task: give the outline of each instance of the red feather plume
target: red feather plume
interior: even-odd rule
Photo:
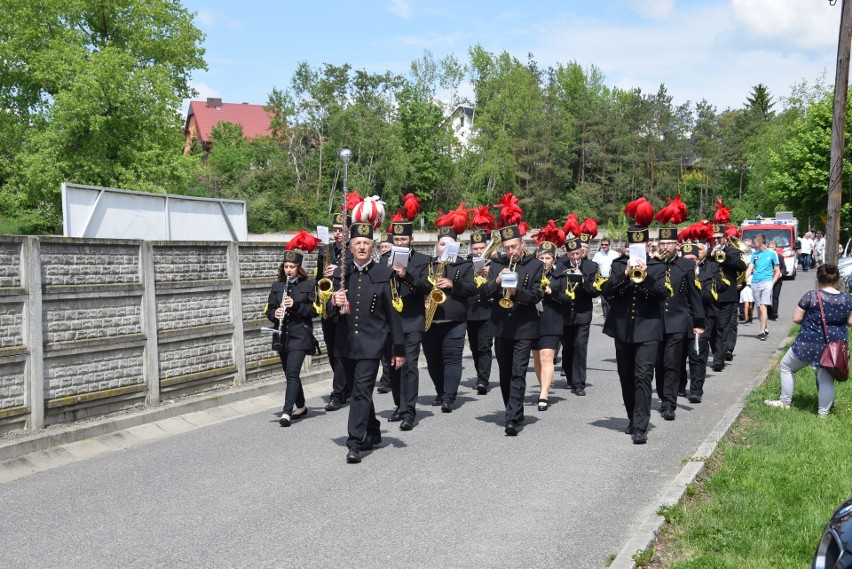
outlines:
[[[716,204],[715,203],[716,211],[714,217],[714,222],[717,224],[721,224],[730,223],[731,219],[730,212],[731,208],[723,205],[721,197],[717,197]]]
[[[529,225],[525,222],[524,221],[520,221],[517,223],[521,236],[525,236],[530,230],[531,229]]]
[[[489,205],[485,205],[476,208],[471,221],[471,227],[479,229],[485,229],[489,231],[493,231],[495,227],[495,221]]]
[[[346,198],[346,206],[348,211],[352,211],[355,207],[355,206],[363,201],[363,198],[356,192],[358,191],[353,191],[348,194]]]
[[[668,198],[670,203],[661,209],[659,211],[656,215],[656,220],[661,223],[666,224],[672,224],[676,225],[681,223],[687,218],[687,210],[686,206],[681,200],[679,192],[674,200]]]
[[[738,229],[735,225],[729,225],[724,228],[724,229],[726,237],[734,237],[738,238],[740,237],[740,233]]]
[[[557,227],[554,220],[549,220],[546,226],[540,230],[536,234],[532,236],[535,239],[537,244],[546,241],[552,242],[558,247],[563,246],[565,241],[565,232],[561,229]]]
[[[406,220],[403,217],[401,209],[398,209],[396,213],[392,216],[388,230],[389,234],[393,234],[393,222],[402,222]]]
[[[597,233],[597,228],[598,220],[591,218],[586,218],[580,226],[580,230],[581,234],[587,234],[594,238],[596,237]]]
[[[498,226],[501,227],[519,224],[522,218],[523,212],[518,204],[519,200],[511,193],[506,193],[494,207],[501,208]]]
[[[627,204],[624,210],[624,213],[634,220],[635,224],[639,226],[647,226],[651,224],[654,218],[654,212],[652,204],[643,197],[641,197]]]
[[[413,221],[421,211],[420,198],[415,196],[412,192],[400,198],[401,199],[403,206],[402,210],[405,216],[408,221]]]
[[[308,253],[312,253],[320,243],[319,239],[303,230],[297,233],[287,244],[285,247],[286,250],[291,250],[296,249],[305,251]]]
[[[694,232],[696,240],[705,242],[709,242],[713,241],[713,225],[709,221],[705,219],[695,224],[696,228]]]
[[[456,234],[460,235],[466,230],[470,214],[472,210],[464,208],[465,202],[461,202],[457,209],[449,211],[445,214],[441,215],[435,220],[435,228],[446,226],[452,227]]]
[[[565,224],[563,226],[563,231],[567,237],[570,233],[574,238],[579,237],[581,232],[580,227],[578,220],[578,215],[575,213],[571,213],[567,215]]]

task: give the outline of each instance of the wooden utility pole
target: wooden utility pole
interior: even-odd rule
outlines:
[[[843,155],[845,132],[850,52],[850,42],[852,42],[852,0],[842,0],[842,10],[839,35],[832,130],[830,169],[827,210],[825,262],[835,264],[838,260],[838,246],[840,227],[840,212],[842,197],[842,179]],[[837,0],[828,0],[833,6]]]

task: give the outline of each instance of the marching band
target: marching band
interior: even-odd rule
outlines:
[[[415,427],[420,380],[419,359],[421,347],[435,391],[434,405],[449,414],[455,407],[462,375],[462,357],[466,333],[476,374],[475,388],[478,395],[487,395],[492,362],[496,358],[503,404],[502,424],[506,436],[517,436],[523,429],[527,370],[532,356],[539,385],[538,411],[548,410],[557,354],[562,346],[562,369],[572,393],[585,396],[589,333],[596,297],[608,305],[602,331],[614,340],[618,376],[633,444],[646,444],[654,377],[662,418],[674,421],[678,396],[700,404],[711,351],[713,370],[719,372],[732,359],[736,340],[738,279],[745,270],[742,247],[720,204],[713,225],[706,219],[679,230],[687,215],[679,196],[656,214],[644,197],[629,203],[624,211],[634,221],[627,231],[627,247],[613,259],[606,277],[587,254],[597,234],[597,220],[589,219],[580,224],[576,214],[570,214],[561,230],[553,219],[535,235],[529,235],[517,198],[507,193],[496,207],[502,209],[496,221],[486,206],[466,211],[463,206],[437,218],[437,236],[432,257],[413,248],[413,229],[420,201],[410,193],[377,244],[372,239],[384,221],[384,204],[376,197],[347,202],[352,215],[334,214],[331,234],[320,226],[317,239],[302,232],[289,243],[264,312],[276,328],[264,328],[272,337],[288,381],[279,425],[287,427],[308,412],[298,372],[306,356],[318,353],[311,320],[319,318],[334,382],[326,411],[340,410],[350,399],[346,461],[356,463],[382,440],[372,396],[379,375],[379,394],[391,391],[395,408],[388,420],[407,432]],[[304,253],[318,250],[315,279],[308,279],[302,267]],[[528,252],[524,242],[533,237],[536,249]],[[461,235],[470,230],[466,256]],[[654,219],[663,226],[652,230]]]

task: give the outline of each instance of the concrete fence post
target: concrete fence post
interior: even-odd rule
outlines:
[[[141,316],[142,332],[145,338],[145,354],[143,360],[144,379],[147,389],[146,404],[151,406],[160,404],[160,383],[159,360],[156,282],[153,248],[153,243],[149,241],[143,241],[140,246],[140,259],[141,281],[143,285]]]
[[[234,363],[236,367],[235,385],[243,385],[247,382],[246,373],[246,356],[243,319],[241,276],[239,253],[239,245],[236,241],[228,244],[227,255],[228,272],[230,281],[230,316],[233,327],[233,335],[232,340]]]
[[[30,411],[29,429],[34,431],[44,428],[45,421],[44,356],[41,252],[39,238],[30,236],[24,243],[22,265],[24,285],[27,295],[27,305],[24,314],[25,341],[28,349],[28,358],[26,364],[26,386]]]

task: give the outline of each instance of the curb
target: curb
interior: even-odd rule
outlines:
[[[707,437],[682,468],[680,472],[664,493],[654,509],[639,526],[612,562],[607,567],[611,569],[635,569],[636,565],[633,556],[646,550],[653,543],[657,533],[665,522],[665,518],[657,513],[660,509],[675,506],[682,500],[688,486],[695,482],[696,478],[704,470],[706,462],[715,451],[719,443],[727,434],[742,412],[748,397],[756,387],[765,381],[769,374],[779,363],[781,356],[773,354],[767,363],[747,385]],[[778,346],[778,350],[783,352],[785,347],[792,340],[785,334]]]

